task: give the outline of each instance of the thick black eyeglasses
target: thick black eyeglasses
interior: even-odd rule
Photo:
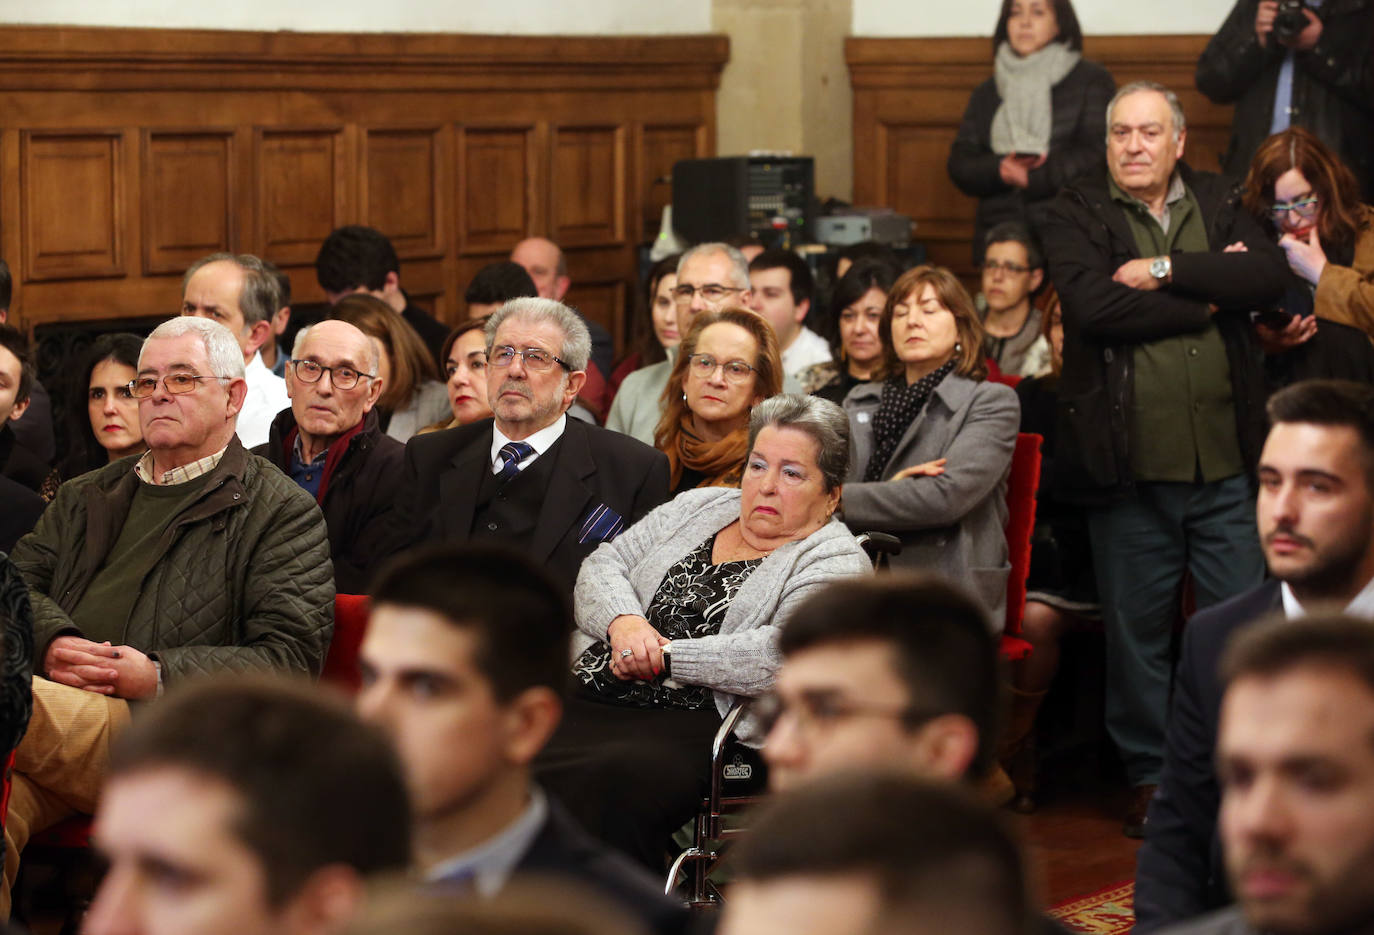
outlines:
[[[372,379],[376,375],[363,373],[351,367],[329,367],[307,359],[293,359],[289,361],[296,377],[303,382],[311,384],[319,382],[325,373],[329,373],[333,387],[342,390],[355,388],[361,379]]]

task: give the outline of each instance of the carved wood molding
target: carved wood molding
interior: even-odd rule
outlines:
[[[729,55],[729,38],[722,35],[627,37],[496,36],[441,34],[345,34],[20,26],[7,26],[0,54],[0,90],[261,90],[282,88],[331,91],[426,90],[592,90],[599,87],[690,88],[714,90]]]

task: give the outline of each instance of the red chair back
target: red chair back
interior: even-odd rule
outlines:
[[[1022,658],[1029,653],[1029,644],[1019,638],[1026,602],[1026,583],[1030,568],[1031,543],[1035,520],[1042,454],[1041,450],[1042,436],[1030,433],[1018,433],[1010,469],[1007,488],[1008,518],[1005,531],[1008,540],[1010,568],[1007,596],[1007,614],[1003,634],[1003,654],[1013,659]]]
[[[335,599],[333,638],[322,670],[321,681],[336,685],[353,694],[359,689],[361,681],[358,662],[360,648],[367,626],[369,611],[369,598],[365,595],[338,594]]]

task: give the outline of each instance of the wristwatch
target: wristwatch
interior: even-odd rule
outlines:
[[[661,648],[663,667],[662,673],[665,679],[672,679],[671,668],[671,642]]]
[[[1171,258],[1168,256],[1160,256],[1154,258],[1151,262],[1149,268],[1150,275],[1159,282],[1163,283],[1167,282],[1171,274],[1172,267]]]

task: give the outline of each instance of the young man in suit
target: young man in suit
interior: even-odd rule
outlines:
[[[1259,463],[1258,529],[1272,578],[1258,587],[1195,615],[1184,631],[1181,659],[1174,687],[1161,785],[1148,813],[1145,842],[1138,858],[1135,901],[1138,932],[1148,932],[1226,904],[1229,900],[1216,832],[1220,794],[1213,760],[1223,689],[1217,666],[1228,640],[1266,614],[1279,611],[1292,620],[1321,604],[1344,606],[1346,614],[1374,620],[1374,386],[1344,381],[1306,381],[1274,394],[1267,406],[1272,425]]]
[[[592,550],[668,498],[668,465],[664,455],[636,440],[566,417],[584,382],[591,343],[586,326],[573,310],[550,299],[525,298],[509,301],[487,322],[488,398],[495,418],[414,438],[407,444],[406,467],[392,537],[399,548],[421,541],[482,541],[502,544],[524,553],[547,569],[570,595],[582,561]]]
[[[360,652],[363,688],[358,698],[359,713],[391,735],[400,751],[413,801],[415,845],[419,871],[431,882],[488,896],[500,891],[514,874],[531,873],[561,877],[609,899],[657,933],[681,932],[687,911],[663,896],[656,883],[628,860],[595,842],[532,781],[530,764],[554,732],[562,713],[561,690],[567,680],[572,621],[566,597],[535,564],[503,549],[444,545],[427,547],[402,557],[381,572],[372,590],[373,610]]]

